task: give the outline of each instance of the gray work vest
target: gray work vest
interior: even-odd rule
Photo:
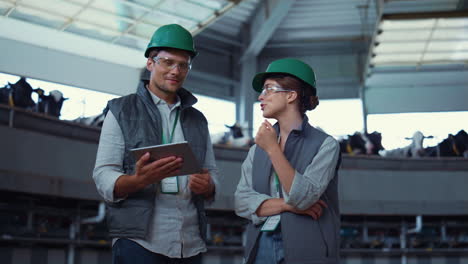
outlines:
[[[340,220],[338,193],[338,177],[337,173],[340,162],[339,160],[335,170],[335,175],[328,185],[327,189],[320,198],[327,203],[328,208],[324,209],[322,215],[318,220],[314,220],[311,216],[301,215],[287,212],[281,213],[281,228],[286,264],[318,264],[339,263],[339,242]],[[316,129],[309,125],[307,117],[305,117],[301,129],[291,131],[286,143],[284,151],[285,156],[295,170],[302,174],[316,155],[320,147],[328,135]],[[253,189],[260,193],[270,195],[270,176],[272,172],[272,164],[266,152],[258,146],[254,155],[252,171],[252,179]],[[259,237],[261,225],[255,226],[250,222],[247,228],[247,244],[245,250],[245,258],[247,263],[253,263],[256,255],[256,248]],[[274,127],[279,132],[278,123]]]
[[[124,173],[129,175],[134,174],[136,161],[129,149],[161,144],[162,123],[160,113],[142,81],[137,88],[137,93],[114,99],[109,102],[106,110],[110,110],[116,118],[122,131],[125,144],[123,167]],[[156,187],[154,183],[139,191],[131,194],[125,200],[115,203],[107,203],[107,219],[110,237],[140,238],[144,239],[148,232],[155,205]],[[189,143],[199,163],[203,166],[205,158],[208,133],[207,120],[201,112],[191,106],[197,102],[195,97],[182,87],[177,93],[181,101],[180,122],[185,138]],[[206,241],[206,217],[204,209],[204,197],[192,193],[192,201],[197,209],[201,238]]]

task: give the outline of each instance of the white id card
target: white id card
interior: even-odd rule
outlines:
[[[161,182],[161,192],[167,194],[177,194],[179,191],[178,181],[178,177],[176,176],[172,177],[170,177],[164,178]]]
[[[280,222],[280,215],[275,215],[273,216],[269,216],[263,225],[261,229],[262,232],[270,232],[275,230]]]

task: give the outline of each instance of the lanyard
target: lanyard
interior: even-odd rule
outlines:
[[[281,187],[280,182],[278,176],[276,172],[274,172],[274,180],[276,188],[277,196],[280,197],[280,189]]]
[[[162,132],[161,137],[162,143],[164,144],[168,143],[172,143],[175,129],[178,121],[179,116],[179,112],[180,108],[177,108],[176,112],[176,116],[173,124],[172,133],[171,131],[169,142],[167,142],[165,136],[164,137],[164,132]]]
[[[280,197],[280,189],[281,187],[279,179],[277,174],[276,171],[273,171],[274,176],[274,180],[276,188],[277,196]],[[279,145],[281,139],[281,135],[278,135],[277,141]]]

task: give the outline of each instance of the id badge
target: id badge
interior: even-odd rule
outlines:
[[[275,215],[273,216],[269,216],[263,225],[261,229],[262,232],[271,232],[275,230],[280,222],[280,215]]]
[[[174,177],[170,177],[164,178],[161,182],[161,192],[165,194],[177,194],[179,191],[178,181],[178,177],[176,176],[172,176]]]

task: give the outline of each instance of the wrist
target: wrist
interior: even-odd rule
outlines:
[[[279,151],[280,151],[280,147],[279,144],[275,144],[271,145],[266,151],[267,153],[270,157],[272,156]]]
[[[144,188],[149,184],[145,182],[143,177],[141,177],[136,173],[132,175],[128,175],[130,176],[129,178],[132,183],[133,187],[134,185],[137,190],[139,190]]]
[[[291,206],[287,204],[284,200],[282,200],[281,209],[282,212],[287,212],[291,211]]]
[[[209,198],[213,197],[213,196],[215,192],[215,187],[212,181],[211,182],[211,183],[208,191],[203,194],[203,195],[205,198]]]

